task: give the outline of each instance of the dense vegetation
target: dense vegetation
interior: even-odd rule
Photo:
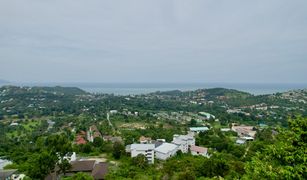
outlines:
[[[0,157],[11,160],[13,164],[5,168],[16,168],[32,179],[41,179],[56,169],[57,173],[65,174],[70,165],[64,156],[74,152],[83,157],[99,156],[105,158],[110,164],[108,179],[201,179],[222,177],[228,179],[306,179],[307,129],[307,90],[301,90],[267,95],[255,96],[244,92],[219,88],[184,92],[179,91],[159,92],[143,95],[117,96],[109,94],[90,94],[77,88],[49,87],[25,87],[3,86],[0,90]],[[210,130],[197,135],[195,144],[209,148],[210,158],[180,153],[166,161],[158,161],[153,165],[148,165],[143,156],[132,158],[124,152],[125,145],[136,142],[141,135],[155,139],[165,139],[170,142],[174,134],[185,134],[190,126],[208,126]],[[240,145],[234,144],[237,134],[232,131],[222,132],[221,128],[229,128],[232,123],[252,125],[258,130],[255,141]],[[94,142],[78,145],[74,142],[77,134],[88,129],[92,125],[96,126],[103,135],[122,138],[122,143],[105,141],[101,138],[95,138]],[[215,119],[202,117],[198,112],[207,112],[214,115]],[[92,179],[81,173],[76,175],[73,179]],[[107,119],[107,114],[110,114],[111,124]],[[116,109],[115,113],[109,112]],[[264,128],[259,124],[265,124]]]

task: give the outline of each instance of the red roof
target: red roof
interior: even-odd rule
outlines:
[[[207,153],[208,149],[208,148],[201,147],[197,146],[191,146],[190,150],[191,148],[191,151],[202,153]]]
[[[80,145],[81,144],[86,144],[87,142],[82,136],[78,135],[76,137],[76,144]]]

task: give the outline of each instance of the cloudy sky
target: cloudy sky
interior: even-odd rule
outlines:
[[[17,82],[221,82],[278,83],[282,82],[307,83],[307,0],[259,0],[255,1],[239,0],[89,0],[0,0],[0,79]]]

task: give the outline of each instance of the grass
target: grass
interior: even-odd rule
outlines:
[[[41,125],[41,120],[37,119],[33,120],[30,120],[21,122],[21,123],[18,125],[23,127],[23,129],[20,129],[20,127],[16,127],[16,129],[12,130],[9,131],[11,132],[7,132],[6,135],[7,137],[12,138],[17,137],[21,137],[26,136],[27,133],[34,131],[37,127]]]
[[[42,123],[41,122],[40,120],[30,120],[32,121],[28,121],[28,123],[22,123],[22,125],[25,129],[27,131],[32,131],[38,126]]]

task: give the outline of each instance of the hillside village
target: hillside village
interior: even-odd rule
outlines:
[[[172,174],[168,169],[171,162],[175,161],[182,162],[188,158],[190,162],[199,161],[203,164],[210,163],[219,163],[220,155],[229,160],[225,162],[231,170],[225,169],[226,175],[232,177],[239,177],[243,175],[242,167],[259,151],[266,145],[274,142],[280,128],[286,126],[289,117],[306,116],[306,90],[300,90],[270,95],[256,96],[235,90],[219,89],[200,90],[188,92],[175,91],[167,92],[158,92],[145,95],[138,95],[118,96],[103,94],[91,94],[75,88],[46,88],[12,87],[0,87],[0,133],[1,137],[0,156],[2,160],[8,160],[12,164],[7,165],[6,170],[0,170],[5,177],[12,177],[21,179],[26,176],[38,176],[39,174],[23,167],[25,163],[30,163],[41,155],[40,151],[52,153],[40,146],[41,142],[52,143],[57,140],[48,141],[50,137],[61,139],[68,144],[67,153],[61,159],[70,163],[64,171],[60,170],[61,160],[47,173],[45,179],[53,179],[73,177],[79,173],[85,173],[96,179],[114,179],[114,177],[126,177],[135,178],[139,175],[138,179],[169,176],[177,177],[180,173],[179,169],[173,171],[178,173]],[[211,174],[204,174],[204,176],[210,176],[220,172],[210,169]],[[24,154],[15,154],[20,151],[29,152]],[[122,170],[132,168],[129,172]],[[164,171],[159,171],[160,167]],[[10,151],[6,150],[10,147]]]

